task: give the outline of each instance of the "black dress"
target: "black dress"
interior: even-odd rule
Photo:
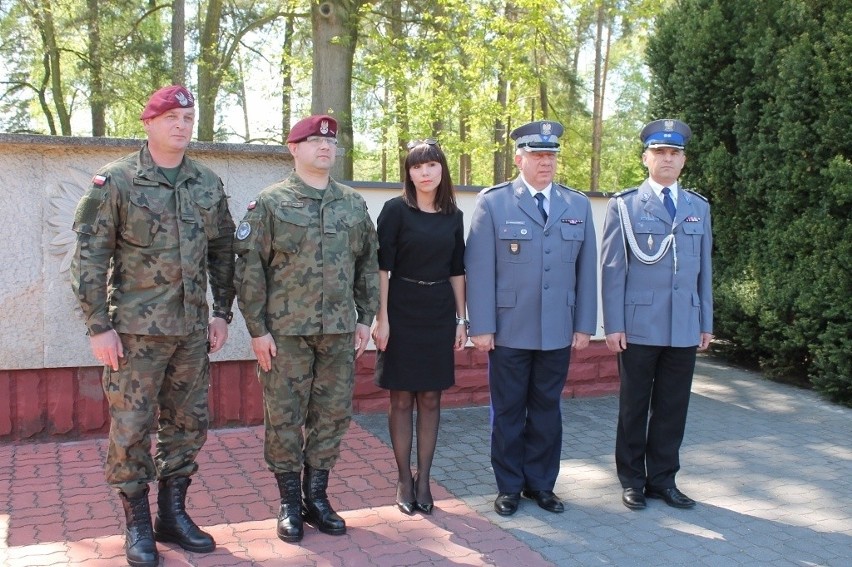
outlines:
[[[449,277],[463,275],[464,239],[463,216],[460,210],[454,214],[426,213],[408,206],[400,196],[386,202],[378,218],[379,269],[390,272],[387,307],[389,334],[386,350],[377,352],[375,383],[381,388],[415,392],[447,389],[454,384],[454,345],[456,329],[456,303]],[[425,285],[407,280],[438,283]]]

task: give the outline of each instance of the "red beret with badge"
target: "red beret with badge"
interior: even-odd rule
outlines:
[[[157,117],[167,111],[177,108],[193,108],[195,104],[195,100],[192,94],[184,87],[180,85],[172,85],[160,89],[153,93],[149,99],[140,117],[141,120],[144,120]]]
[[[316,136],[336,138],[338,126],[336,120],[330,116],[326,115],[312,115],[297,122],[291,129],[286,141],[288,143],[297,143],[305,141],[309,137]]]

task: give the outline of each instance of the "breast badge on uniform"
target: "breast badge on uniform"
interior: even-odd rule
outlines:
[[[583,223],[584,221],[581,219],[569,218],[565,218],[567,219],[560,219],[561,222],[564,223],[571,225],[578,225]]]
[[[692,216],[688,216],[687,218],[686,216],[685,222],[700,222],[701,220],[701,218],[700,217]]]
[[[513,241],[509,243],[509,252],[514,255],[518,255],[520,253],[521,247],[519,241]]]
[[[249,222],[245,221],[241,221],[237,228],[236,233],[236,238],[239,240],[245,240],[251,233],[251,226]]]

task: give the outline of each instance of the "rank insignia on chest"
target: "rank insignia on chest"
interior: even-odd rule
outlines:
[[[300,201],[281,201],[280,206],[284,207],[288,207],[301,208],[305,206],[305,203]]]
[[[245,240],[251,233],[251,225],[246,221],[241,221],[237,228],[236,233],[236,238],[239,240]]]
[[[509,252],[514,255],[518,255],[520,252],[521,246],[519,242],[517,241],[513,241],[509,243]]]

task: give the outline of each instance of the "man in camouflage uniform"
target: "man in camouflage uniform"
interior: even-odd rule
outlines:
[[[329,116],[311,116],[295,124],[286,140],[295,164],[295,172],[283,181],[266,188],[248,206],[248,211],[236,231],[235,249],[237,254],[236,283],[238,298],[258,361],[259,377],[264,389],[265,417],[265,460],[276,477],[282,499],[276,530],[283,541],[296,542],[303,538],[303,519],[328,535],[345,534],[345,522],[331,507],[326,492],[329,474],[339,455],[339,444],[350,423],[354,378],[354,360],[364,352],[378,301],[377,235],[363,198],[351,188],[330,179],[329,171],[335,161],[337,122]]]
[[[155,540],[173,542],[190,551],[208,552],[216,548],[213,538],[199,528],[185,512],[185,497],[191,475],[197,470],[196,457],[206,439],[208,421],[209,353],[218,351],[226,343],[234,295],[233,222],[221,180],[213,171],[183,155],[192,135],[195,113],[193,97],[183,86],[170,86],[153,93],[141,116],[148,138],[141,150],[105,166],[94,177],[91,186],[78,205],[73,228],[77,233],[77,245],[71,271],[73,288],[85,316],[92,352],[106,366],[102,380],[111,415],[106,481],[118,490],[127,520],[125,548],[128,562],[135,567],[159,565]],[[148,500],[148,482],[158,481],[158,515],[152,528]],[[149,430],[159,409],[156,455],[151,457]],[[213,312],[210,318],[206,296],[208,273],[213,294]]]

